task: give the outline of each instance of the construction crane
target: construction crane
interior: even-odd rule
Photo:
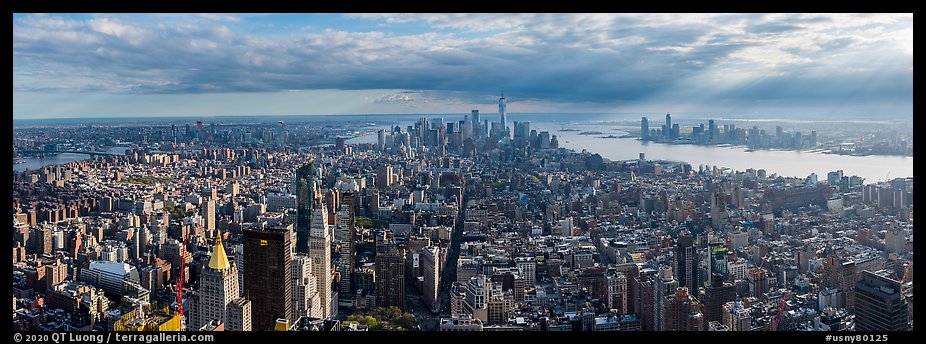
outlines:
[[[760,270],[764,264],[765,261],[766,263],[766,259],[767,258],[763,257],[760,259],[760,263],[759,265],[756,269],[756,271]]]
[[[786,290],[782,297],[782,298],[779,304],[778,311],[778,312],[775,319],[773,323],[772,331],[777,331],[780,321],[782,317],[784,307],[790,290]]]
[[[750,273],[753,275],[753,280],[757,282],[759,275],[764,274],[764,270],[762,270],[762,267],[766,261],[765,257],[762,257],[760,261],[760,265]]]

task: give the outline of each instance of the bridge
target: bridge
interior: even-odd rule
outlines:
[[[19,154],[43,154],[47,155],[52,154],[67,153],[82,154],[86,154],[92,156],[105,156],[118,155],[113,153],[103,152],[90,152],[86,151],[64,150],[51,151],[39,150],[22,150],[16,152]]]

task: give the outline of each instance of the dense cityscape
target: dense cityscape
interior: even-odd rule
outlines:
[[[606,336],[682,332],[720,338],[755,333],[852,342],[899,340],[913,331],[913,13],[236,13],[13,13],[12,243],[12,342],[170,342],[261,339],[360,332],[378,336],[465,332],[476,335],[526,332],[623,332]]]
[[[827,131],[819,139],[817,130],[812,130],[808,133],[799,131],[803,126],[798,126],[797,131],[791,132],[784,130],[782,125],[775,125],[773,130],[755,125],[750,128],[737,128],[736,123],[725,123],[721,126],[712,119],[708,120],[707,128],[703,123],[687,128],[680,127],[678,123],[673,124],[671,114],[666,114],[664,124],[652,129],[646,116],[641,119],[638,138],[645,142],[654,142],[674,144],[721,145],[744,146],[751,150],[762,149],[795,150],[805,150],[833,154],[859,156],[876,155],[891,155],[912,156],[913,149],[912,132],[899,132],[896,126],[853,126],[845,128],[836,128],[831,124],[826,126]]]
[[[123,154],[99,153],[91,158],[14,174],[13,330],[342,330],[703,331],[776,331],[907,330],[912,328],[912,177],[865,184],[863,179],[833,171],[825,179],[772,177],[764,170],[731,171],[695,168],[684,162],[639,159],[618,161],[558,148],[556,135],[530,129],[530,122],[507,122],[506,98],[500,98],[498,118],[488,119],[476,110],[459,122],[423,118],[405,127],[375,130],[375,142],[347,144],[346,136],[371,132],[366,123],[315,126],[280,123],[230,125],[88,126],[26,130],[13,141],[25,144],[19,151],[53,154],[59,150],[92,151],[125,144]]]

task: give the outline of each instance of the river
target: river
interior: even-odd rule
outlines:
[[[735,171],[744,171],[750,168],[767,170],[768,175],[775,174],[791,177],[805,177],[815,172],[820,180],[825,180],[828,172],[842,169],[847,176],[856,175],[865,179],[865,183],[873,183],[880,180],[913,176],[913,157],[889,156],[851,156],[811,152],[758,150],[749,152],[743,147],[725,147],[690,145],[680,145],[643,142],[634,138],[601,138],[609,135],[620,136],[627,133],[616,129],[620,128],[588,125],[569,125],[568,128],[580,131],[561,131],[562,125],[549,123],[532,124],[532,129],[545,130],[557,136],[560,146],[578,151],[587,150],[612,160],[624,160],[637,159],[640,153],[644,153],[647,160],[668,160],[689,162],[695,170],[700,165],[706,165],[730,168]],[[583,131],[601,131],[602,135],[578,135]]]
[[[688,162],[696,171],[700,165],[705,165],[730,168],[735,171],[744,171],[750,168],[765,169],[768,175],[776,174],[782,176],[803,178],[815,172],[820,180],[826,180],[826,173],[842,169],[847,176],[856,175],[865,179],[866,184],[894,178],[913,176],[913,157],[889,156],[852,156],[803,151],[765,150],[747,151],[745,147],[725,147],[690,145],[679,145],[644,142],[634,138],[601,138],[608,135],[621,136],[627,133],[621,126],[596,123],[588,123],[543,121],[538,123],[532,121],[531,128],[540,131],[548,131],[553,135],[557,135],[560,146],[580,152],[584,149],[592,153],[597,153],[610,160],[624,160],[637,159],[640,153],[644,153],[647,160],[667,160]],[[346,141],[348,143],[376,143],[376,134],[360,136]],[[578,135],[584,131],[597,131],[603,133],[596,135]],[[402,121],[400,126],[413,125],[412,121]],[[577,131],[559,131],[565,127]],[[457,119],[453,116],[445,116],[450,118]]]
[[[66,153],[55,154],[43,157],[25,158],[19,158],[19,160],[23,160],[26,162],[19,164],[13,164],[13,172],[21,172],[27,169],[36,170],[40,169],[45,166],[52,165],[63,164],[74,161],[89,159],[94,158],[91,156],[86,154]],[[128,147],[112,147],[104,150],[105,152],[115,154],[123,154]]]
[[[624,160],[635,159],[644,152],[646,159],[684,161],[690,163],[695,170],[700,165],[724,167],[737,171],[744,171],[750,168],[767,170],[768,175],[775,174],[792,177],[805,177],[815,172],[820,180],[825,180],[828,172],[842,169],[845,175],[855,175],[865,178],[866,184],[893,178],[913,176],[913,158],[896,156],[849,156],[811,152],[758,150],[749,152],[743,147],[724,147],[689,145],[676,145],[642,142],[634,138],[601,138],[608,135],[620,136],[626,133],[621,126],[602,123],[601,119],[616,118],[608,116],[571,117],[568,121],[553,119],[558,116],[544,115],[534,116],[510,116],[515,119],[526,117],[531,121],[531,130],[548,131],[553,135],[557,135],[560,146],[578,151],[587,150],[612,160]],[[14,171],[22,171],[27,168],[36,169],[52,164],[61,164],[76,160],[87,159],[87,155],[65,153],[43,158],[28,158],[26,163],[13,165]],[[409,115],[395,121],[382,120],[377,127],[388,128],[397,124],[403,126],[412,125],[417,118]],[[376,134],[349,138],[347,144],[376,143]],[[427,117],[442,117],[448,121],[462,120],[462,115],[439,116],[431,115]],[[126,148],[114,146],[108,152],[122,154]],[[598,131],[604,133],[599,135],[578,135],[584,131]],[[492,114],[484,114],[484,119],[493,119]],[[577,131],[560,131],[565,127]]]

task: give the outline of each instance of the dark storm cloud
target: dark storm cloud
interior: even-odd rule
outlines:
[[[398,35],[390,33],[388,25],[379,31],[328,30],[279,36],[258,35],[240,27],[241,18],[200,16],[185,20],[135,22],[108,15],[81,19],[47,16],[14,17],[14,90],[40,92],[102,92],[140,94],[172,94],[327,89],[357,90],[376,89],[401,89],[452,93],[456,98],[477,103],[502,89],[517,93],[520,100],[615,103],[645,101],[686,80],[711,80],[732,87],[726,98],[779,97],[833,99],[859,93],[873,94],[907,90],[904,78],[913,60],[881,61],[877,69],[860,68],[849,77],[837,76],[845,66],[857,66],[873,53],[864,47],[885,47],[887,38],[875,38],[851,31],[855,27],[871,28],[870,19],[834,20],[824,16],[778,15],[609,15],[587,14],[565,15],[353,15],[370,20],[372,29],[377,21],[392,24],[423,22],[442,31]],[[908,23],[888,18],[873,20],[889,32]],[[396,94],[375,100],[380,103],[407,103],[414,100],[408,95]],[[727,80],[729,75],[750,75],[735,82]],[[808,68],[817,68],[813,78],[806,76]],[[818,71],[822,69],[837,74],[834,78]],[[867,88],[887,86],[872,93]],[[838,65],[820,64],[821,59]],[[688,95],[701,92],[690,88]]]

